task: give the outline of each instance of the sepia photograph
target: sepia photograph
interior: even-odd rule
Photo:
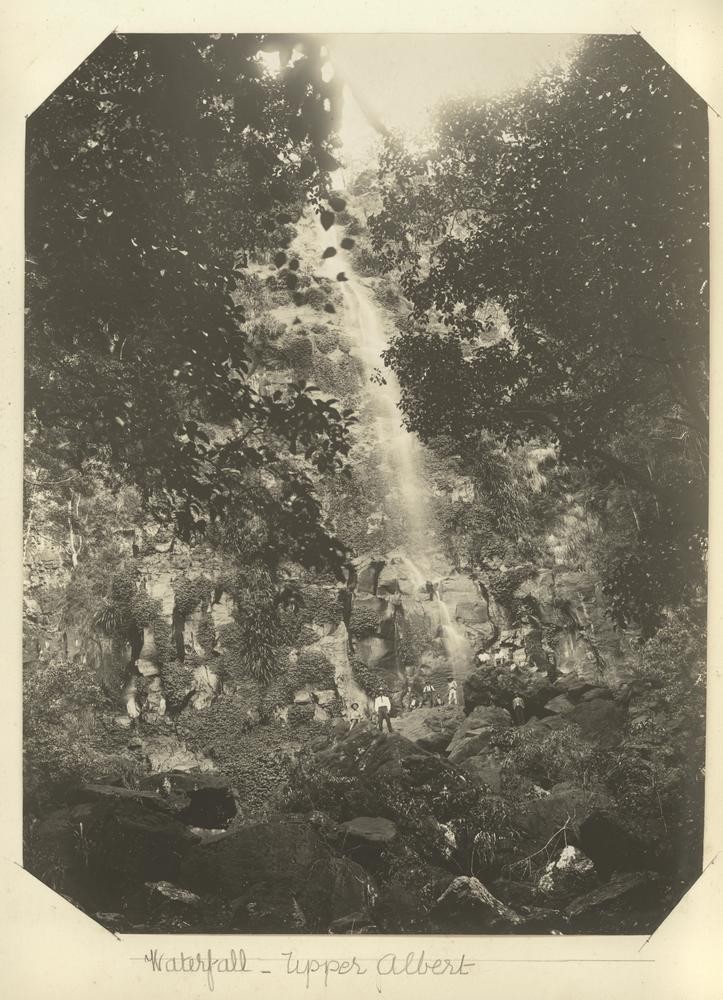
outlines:
[[[702,874],[705,794],[709,341],[708,106],[703,98],[640,34],[111,34],[26,118],[23,559],[23,868],[94,921],[116,934],[433,935],[652,935]]]

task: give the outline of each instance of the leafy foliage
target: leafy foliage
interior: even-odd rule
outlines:
[[[364,690],[367,695],[375,695],[380,686],[380,674],[359,657],[356,656],[352,658],[351,663],[353,676],[357,684]]]
[[[298,655],[296,663],[289,669],[287,683],[290,689],[294,689],[307,685],[318,687],[322,689],[330,689],[334,687],[334,667],[327,657],[320,651],[311,649],[304,649]]]
[[[251,256],[288,243],[307,199],[319,208],[327,193],[327,173],[337,165],[331,151],[341,95],[338,83],[321,79],[321,45],[310,38],[286,36],[114,35],[59,87],[28,122],[28,166],[26,399],[30,426],[61,436],[66,460],[75,468],[91,457],[109,458],[117,472],[139,486],[144,501],[159,518],[173,521],[184,538],[227,515],[237,487],[248,471],[263,468],[276,486],[263,498],[273,521],[293,520],[306,558],[320,563],[340,558],[339,545],[324,530],[310,477],[292,458],[299,450],[320,473],[339,469],[348,448],[346,419],[301,384],[271,395],[256,393],[246,378],[251,362],[239,274]],[[261,49],[281,52],[281,73],[269,74],[257,56]],[[209,422],[235,427],[235,432],[213,440]]]
[[[23,681],[24,785],[26,799],[32,812],[37,813],[63,796],[74,783],[85,780],[97,780],[104,774],[120,767],[129,773],[133,771],[135,763],[125,750],[127,736],[114,731],[108,721],[108,714],[115,708],[113,697],[101,684],[92,664],[56,660],[37,669],[27,671]]]
[[[628,552],[610,569],[608,585],[617,622],[636,621],[650,633],[660,621],[661,608],[695,592],[704,578],[708,256],[706,114],[705,104],[637,37],[601,36],[585,40],[572,64],[512,95],[484,103],[456,101],[441,108],[431,148],[420,154],[408,153],[396,139],[389,140],[381,173],[383,208],[369,222],[384,268],[396,267],[414,313],[386,354],[400,381],[407,424],[426,440],[443,433],[457,443],[463,457],[481,431],[506,445],[541,441],[555,445],[563,462],[585,466],[604,505],[609,489],[629,491],[637,520],[627,539]]]
[[[357,603],[353,603],[352,607],[349,626],[349,630],[352,635],[356,637],[363,637],[377,632],[380,622],[378,612],[374,609]]]
[[[500,862],[503,850],[514,838],[509,809],[500,799],[471,786],[460,773],[441,769],[437,764],[420,758],[408,765],[409,775],[404,779],[378,773],[372,778],[340,776],[321,767],[307,756],[300,756],[281,797],[281,806],[290,812],[320,810],[340,822],[362,815],[381,816],[395,821],[407,845],[421,857],[438,864],[442,862],[455,870],[483,876],[489,875]],[[447,824],[455,837],[456,846],[451,852],[440,824]],[[489,853],[477,849],[475,842],[483,831],[488,834]]]
[[[235,623],[223,627],[220,636],[223,649],[219,664],[222,675],[235,679],[248,675],[261,683],[267,683],[281,671],[283,662],[280,647],[279,623],[276,612],[276,591],[271,575],[263,566],[253,565],[240,572],[235,580],[233,595],[235,599]]]
[[[175,608],[184,619],[197,607],[202,604],[208,604],[211,598],[212,582],[204,576],[191,579],[185,578],[174,583],[174,590]]]

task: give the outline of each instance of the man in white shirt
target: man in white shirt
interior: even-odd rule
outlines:
[[[450,678],[448,685],[448,705],[458,705],[457,692],[457,682],[455,678]]]
[[[390,718],[391,704],[390,700],[386,694],[379,688],[374,703],[374,710],[376,711],[378,720],[378,727],[381,733],[385,720],[389,731],[392,732],[391,722]]]

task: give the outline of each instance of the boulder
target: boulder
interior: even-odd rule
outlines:
[[[200,904],[200,897],[193,893],[165,881],[144,883],[150,899],[156,899],[164,905],[171,905],[175,908],[184,910],[189,909],[196,909]]]
[[[553,689],[560,694],[566,695],[570,701],[576,704],[580,701],[589,690],[595,689],[594,685],[582,679],[574,671],[558,677],[554,682]]]
[[[617,875],[606,884],[576,899],[566,907],[565,913],[573,930],[586,933],[648,934],[655,930],[667,911],[662,904],[667,886],[661,876],[648,872],[632,872]]]
[[[488,755],[478,755],[465,759],[460,765],[461,770],[468,774],[475,785],[479,787],[487,786],[497,795],[501,789],[502,766],[499,761]]]
[[[426,761],[437,769],[447,766],[446,762],[424,750],[414,743],[395,732],[381,734],[375,729],[360,726],[356,726],[330,747],[318,753],[316,759],[320,765],[332,771],[346,776],[383,774],[392,777],[409,778],[410,768],[420,761]]]
[[[281,816],[268,822],[246,827],[199,848],[188,859],[182,874],[183,884],[192,884],[231,899],[230,929],[250,933],[344,933],[373,928],[371,909],[377,891],[364,869],[349,859],[330,855],[315,831],[301,816]]]
[[[593,862],[601,877],[606,878],[613,872],[639,870],[649,866],[652,852],[647,849],[643,841],[632,833],[618,816],[608,810],[597,808],[590,811],[580,824],[579,831],[580,846]]]
[[[133,799],[98,802],[92,816],[88,819],[86,831],[91,867],[100,881],[116,882],[122,887],[133,881],[176,881],[181,861],[199,840],[181,821],[155,808],[149,808],[142,803]]]
[[[494,929],[508,929],[522,924],[523,920],[518,914],[492,895],[486,887],[475,877],[461,876],[454,879],[437,899],[431,910],[431,916],[434,922],[443,932],[482,933]]]
[[[79,786],[68,795],[69,801],[73,803],[92,802],[107,802],[111,804],[121,804],[125,802],[129,802],[141,805],[149,809],[156,809],[167,813],[178,814],[188,807],[189,803],[188,797],[182,793],[162,795],[157,791],[142,788],[134,789],[112,785],[86,783]]]
[[[430,708],[425,707],[406,712],[398,717],[395,723],[395,731],[425,750],[436,753],[442,753],[448,746],[464,716],[462,710],[457,707]]]
[[[293,896],[297,896],[307,883],[309,869],[327,856],[327,851],[319,835],[303,817],[289,815],[239,828],[212,841],[196,846],[187,854],[181,867],[179,884],[201,894],[210,893],[232,900],[239,898],[253,886],[262,883],[284,885]]]
[[[544,705],[546,711],[557,715],[569,713],[574,707],[573,703],[563,694],[559,694]]]
[[[167,881],[148,882],[126,896],[124,909],[126,919],[132,922],[133,930],[146,929],[158,933],[164,931],[185,931],[198,930],[203,918],[202,906],[200,897]]]
[[[378,894],[375,886],[368,874],[361,866],[346,858],[331,858],[328,863],[329,896],[331,907],[328,924],[328,928],[331,933],[358,933],[376,929],[371,911]]]
[[[448,747],[448,758],[451,763],[458,763],[469,757],[475,756],[488,747],[490,739],[494,732],[501,728],[508,728],[511,723],[509,714],[506,710],[496,707],[478,706],[467,717],[457,730]]]
[[[524,851],[527,855],[545,846],[558,833],[561,837],[563,828],[567,836],[577,837],[583,821],[597,808],[603,808],[610,805],[610,799],[601,788],[583,788],[567,782],[554,785],[545,796],[524,801],[517,808],[517,823],[524,836]],[[594,860],[585,846],[581,844],[582,849]]]
[[[394,822],[382,817],[375,817],[361,816],[340,824],[340,828],[346,836],[373,844],[389,844],[397,835],[397,828]]]
[[[582,894],[597,888],[599,881],[593,862],[576,847],[568,844],[560,853],[557,859],[550,861],[547,865],[537,884],[536,893],[548,901],[563,904]]]
[[[583,694],[581,700],[583,702],[587,702],[600,699],[607,700],[613,700],[613,690],[608,688],[595,687],[597,688],[592,688]]]
[[[622,731],[626,718],[625,708],[619,704],[608,700],[597,699],[589,702],[582,702],[566,715],[566,719],[578,727],[580,737],[589,742],[595,743],[603,747],[610,747],[616,745],[622,737]]]

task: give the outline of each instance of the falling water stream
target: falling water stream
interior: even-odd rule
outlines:
[[[403,605],[430,600],[425,588],[427,581],[439,582],[441,561],[439,555],[436,528],[430,502],[431,498],[422,473],[423,445],[403,426],[400,405],[400,389],[394,374],[385,367],[381,356],[388,344],[382,312],[375,304],[366,286],[354,273],[348,255],[339,248],[337,237],[319,228],[322,247],[334,246],[338,254],[324,262],[326,275],[334,280],[342,269],[347,280],[340,283],[344,299],[344,329],[354,344],[354,353],[364,364],[368,378],[367,389],[373,413],[380,464],[392,502],[399,506],[405,525],[405,537],[402,547],[393,555],[412,591],[402,595]],[[428,615],[437,625],[449,672],[457,679],[461,695],[462,681],[471,669],[472,649],[462,627],[455,621],[444,598],[443,581],[433,595],[434,606],[425,605]],[[376,372],[384,377],[371,379]]]

